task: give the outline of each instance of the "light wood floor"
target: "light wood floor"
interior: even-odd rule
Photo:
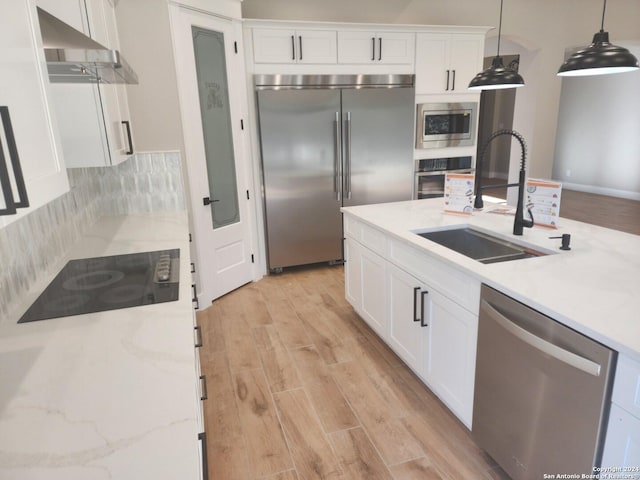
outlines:
[[[217,300],[208,308],[197,313],[198,323],[202,326],[204,345],[201,351],[202,370],[207,379],[208,399],[204,404],[209,457],[209,475],[212,480],[252,480],[373,479],[420,480],[500,479],[508,477],[473,442],[466,428],[450,413],[356,314],[344,298],[343,268],[326,266],[296,269],[260,280]]]
[[[378,338],[354,312],[344,298],[343,267],[335,266],[296,269],[252,283],[216,301],[196,316],[205,336],[200,360],[207,382],[209,399],[204,403],[209,459],[209,475],[212,480],[309,480],[313,479],[480,480],[508,478],[474,443],[467,430]],[[640,202],[563,190],[562,216],[640,235]]]

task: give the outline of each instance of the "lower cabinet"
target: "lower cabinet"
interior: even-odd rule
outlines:
[[[397,354],[453,412],[470,429],[472,420],[478,316],[457,304],[427,283],[373,252],[353,238],[347,237],[345,245],[346,264],[345,271],[345,293],[348,300],[359,314]]]
[[[640,476],[640,449],[640,362],[620,354],[618,358],[614,383],[611,408],[603,455],[602,466],[611,469],[610,471],[632,475]],[[613,468],[625,468],[628,470],[614,470]]]
[[[383,258],[367,249],[360,244],[347,238],[345,245],[345,255],[347,259],[345,270],[346,279],[345,283],[346,297],[358,313],[378,335],[383,338],[387,337],[388,322],[386,284],[386,262]]]

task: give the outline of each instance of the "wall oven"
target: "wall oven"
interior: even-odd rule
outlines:
[[[477,102],[467,102],[463,103],[424,103],[417,106],[416,149],[438,148],[456,146],[471,146],[475,145],[476,132],[477,110],[478,106]]]
[[[448,157],[416,160],[415,166],[414,199],[420,199],[440,197],[444,196],[445,173],[472,173],[472,156],[461,156],[459,157]]]

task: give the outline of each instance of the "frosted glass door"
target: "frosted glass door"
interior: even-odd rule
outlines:
[[[210,197],[213,229],[223,227],[240,221],[238,201],[230,107],[223,33],[193,26],[192,30],[198,88]]]

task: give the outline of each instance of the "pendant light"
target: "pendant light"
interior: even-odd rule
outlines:
[[[599,32],[594,35],[592,43],[587,47],[578,51],[569,57],[561,66],[558,72],[557,76],[581,76],[607,74],[620,73],[634,71],[640,69],[638,59],[630,52],[626,48],[614,45],[609,42],[609,33],[604,30],[604,22],[606,7],[606,0],[604,0],[601,28]]]
[[[512,88],[524,86],[524,79],[514,70],[504,66],[502,57],[500,55],[501,28],[502,22],[503,0],[501,0],[498,39],[497,55],[493,58],[492,65],[488,68],[479,73],[473,78],[468,87],[471,90],[491,90]]]

